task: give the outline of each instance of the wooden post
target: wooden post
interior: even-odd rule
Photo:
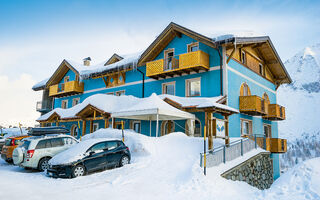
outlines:
[[[90,120],[90,133],[94,132],[93,131],[93,120]]]
[[[213,141],[212,126],[212,113],[208,113],[208,149],[211,150],[213,149]]]
[[[104,121],[105,119],[105,128],[108,128],[109,126],[109,118],[105,118]]]
[[[86,131],[86,120],[82,120],[82,126],[83,124],[82,129],[82,136],[84,136]]]
[[[225,123],[225,142],[226,146],[229,146],[230,142],[229,135],[229,121],[228,120],[229,116],[226,115],[225,118],[226,122]]]
[[[94,121],[96,118],[96,110],[94,110]]]
[[[205,125],[204,130],[204,175],[206,175],[206,132],[207,128]]]
[[[215,117],[213,120],[212,118],[212,122],[213,132],[212,135],[213,133],[213,137],[216,137],[217,124],[216,123],[217,121]]]
[[[57,118],[56,121],[56,126],[59,126],[59,122]]]

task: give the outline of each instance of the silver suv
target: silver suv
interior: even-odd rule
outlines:
[[[61,135],[53,134],[55,135],[36,136],[24,139],[22,144],[13,151],[13,161],[15,165],[21,166],[25,168],[30,168],[37,169],[44,172],[48,167],[48,162],[52,157],[61,152],[67,149],[79,141],[71,136],[67,135]]]

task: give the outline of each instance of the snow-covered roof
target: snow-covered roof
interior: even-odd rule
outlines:
[[[112,117],[119,118],[137,119],[144,120],[156,120],[156,116],[158,115],[158,119],[161,120],[170,120],[193,119],[195,118],[193,114],[186,112],[185,112],[174,107],[163,101],[159,96],[154,93],[149,97],[145,98],[138,99],[140,100],[133,106],[123,108],[116,112],[112,113]]]
[[[235,38],[253,38],[262,37],[266,37],[266,35],[265,34],[257,33],[253,31],[231,31],[229,32],[219,33],[215,33],[211,35],[213,41],[215,42],[224,41]]]
[[[171,95],[165,94],[163,94],[158,96],[164,100],[164,99],[168,99],[177,103],[181,105],[180,106],[185,108],[189,107],[200,108],[208,108],[213,107],[237,113],[239,112],[238,110],[226,105],[219,103],[219,101],[223,99],[223,96],[211,97],[182,97]]]
[[[91,96],[86,99],[81,103],[71,108],[65,109],[57,108],[39,117],[36,121],[45,121],[49,119],[52,115],[57,114],[61,119],[65,119],[78,118],[78,113],[83,110],[86,106],[90,105],[107,113],[110,113],[112,116],[121,118],[125,115],[129,118],[133,116],[133,114],[138,115],[147,115],[156,114],[156,113],[168,116],[170,115],[173,119],[182,119],[193,118],[192,114],[182,111],[168,104],[159,98],[156,94],[152,94],[150,97],[144,98],[139,98],[132,96],[128,96],[124,95],[122,96],[118,96],[103,94],[96,94]],[[150,120],[155,120],[153,116],[152,119]]]
[[[136,67],[139,59],[141,55],[141,52],[137,52],[139,53],[135,53],[121,56],[123,59],[117,62],[107,65],[104,64],[108,61],[102,61],[104,62],[94,65],[86,66],[83,64],[78,63],[74,61],[66,59],[66,60],[79,74],[82,79],[87,79],[94,75],[99,75],[99,74],[108,72],[113,71],[125,69],[129,67]]]
[[[57,108],[41,116],[36,120],[39,121],[44,121],[49,119],[51,115],[55,113],[62,119],[64,119],[77,118],[76,114],[83,110],[86,106],[91,105],[95,107],[108,113],[111,113],[116,111],[120,109],[121,108],[134,105],[137,100],[140,99],[132,96],[118,96],[103,94],[96,94],[87,98],[81,103],[72,107],[67,109]]]
[[[35,92],[36,91],[43,89],[46,85],[46,84],[49,79],[50,78],[47,78],[35,84],[32,88]]]

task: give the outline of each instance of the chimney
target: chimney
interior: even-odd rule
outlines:
[[[83,59],[85,67],[86,66],[90,66],[90,63],[91,59],[92,58],[88,57]]]

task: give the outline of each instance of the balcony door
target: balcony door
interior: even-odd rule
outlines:
[[[169,70],[175,69],[174,68],[174,49],[167,49],[169,50],[165,50],[164,53],[164,71]]]

